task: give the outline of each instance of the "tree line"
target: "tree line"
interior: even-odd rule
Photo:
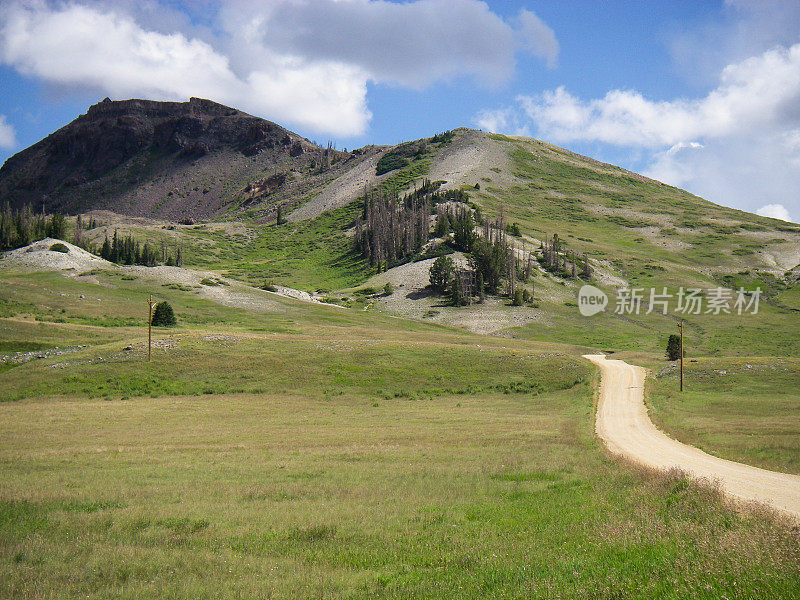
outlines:
[[[101,226],[92,216],[86,221],[81,214],[77,216],[71,232],[64,214],[34,213],[29,205],[15,210],[6,202],[0,210],[0,251],[13,250],[46,238],[67,239],[77,246],[114,263],[129,265],[155,266],[159,264],[182,266],[183,262],[182,247],[169,248],[163,239],[159,247],[146,241],[142,244],[131,235],[120,236],[116,229],[111,240],[106,236],[102,246],[98,247],[90,242],[85,232]]]
[[[49,237],[63,239],[67,229],[67,224],[63,215],[59,214],[50,215],[33,212],[30,206],[26,206],[21,209],[14,209],[6,202],[0,210],[0,251],[12,250]]]
[[[130,234],[122,238],[116,229],[111,240],[106,236],[99,252],[99,256],[113,263],[127,265],[155,266],[162,264],[169,266],[183,266],[182,248],[178,246],[174,249],[174,253],[169,249],[163,239],[159,249],[147,241],[141,244]]]
[[[588,258],[569,249],[556,234],[542,242],[538,251],[522,242],[512,242],[510,236],[522,237],[518,223],[507,224],[502,206],[496,219],[492,221],[482,216],[479,208],[472,203],[464,190],[439,190],[441,183],[424,180],[421,185],[401,198],[395,191],[377,188],[364,191],[362,214],[355,220],[354,246],[368,261],[370,265],[381,270],[395,266],[422,254],[422,250],[428,246],[427,254],[439,255],[431,269],[430,284],[438,293],[449,295],[453,304],[471,303],[476,298],[481,302],[486,294],[507,294],[515,305],[533,301],[534,287],[532,280],[538,263],[542,268],[561,277],[590,279],[592,274]],[[468,255],[468,265],[457,268],[450,257],[443,255],[439,248],[447,252],[460,251]]]

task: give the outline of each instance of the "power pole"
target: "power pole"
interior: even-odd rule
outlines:
[[[683,392],[684,374],[684,360],[683,337],[683,321],[682,318],[679,322],[680,338],[680,391]]]
[[[151,340],[152,318],[152,311],[154,303],[153,299],[151,294],[148,301],[149,312],[148,319],[148,362],[152,361],[151,360]]]

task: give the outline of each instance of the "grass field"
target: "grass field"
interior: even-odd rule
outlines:
[[[376,314],[303,304],[262,292],[270,308],[257,312],[223,306],[199,297],[196,290],[161,288],[181,320],[179,328],[157,331],[153,363],[146,364],[141,312],[151,283],[98,272],[99,285],[67,279],[63,294],[55,293],[61,274],[2,274],[0,337],[9,350],[34,338],[53,345],[90,344],[87,349],[6,368],[0,378],[0,520],[0,597],[27,598],[496,598],[794,598],[800,594],[800,547],[792,530],[758,511],[737,513],[712,490],[696,486],[676,474],[650,474],[608,458],[593,434],[595,371],[579,357],[582,347],[476,335]]]
[[[792,535],[756,513],[740,516],[723,506],[715,494],[678,478],[645,474],[605,458],[591,432],[592,392],[588,381],[563,392],[545,375],[541,394],[460,394],[417,400],[343,395],[325,399],[301,393],[148,398],[125,400],[28,400],[2,404],[0,511],[0,594],[7,597],[163,597],[367,598],[372,597],[617,597],[646,598],[795,597],[800,591],[798,546]],[[572,368],[589,371],[581,362]]]
[[[800,474],[800,362],[797,358],[781,357],[748,357],[744,358],[700,358],[685,364],[685,390],[682,395],[678,390],[676,369],[670,369],[658,377],[649,380],[649,399],[655,421],[677,439],[724,458],[779,471]]]

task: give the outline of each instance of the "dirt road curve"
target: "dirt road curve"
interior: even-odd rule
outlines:
[[[587,355],[583,357],[600,366],[602,379],[595,431],[611,451],[648,466],[660,469],[679,468],[695,477],[719,481],[724,492],[739,499],[764,503],[800,521],[800,476],[778,473],[714,457],[698,449],[673,440],[655,427],[649,418],[643,399],[644,369],[618,360],[608,360],[602,355]]]

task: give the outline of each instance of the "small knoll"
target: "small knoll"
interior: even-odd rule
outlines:
[[[0,259],[0,266],[11,268],[18,268],[42,271],[74,270],[83,271],[99,268],[107,268],[115,266],[108,261],[98,257],[68,242],[53,238],[47,238],[17,249],[5,252]],[[69,252],[58,251],[49,249],[55,244],[62,244]]]

